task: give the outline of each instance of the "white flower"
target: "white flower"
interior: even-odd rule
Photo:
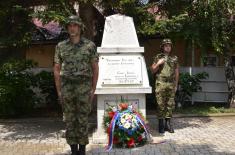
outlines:
[[[115,112],[117,111],[117,108],[116,107],[112,107],[112,111]]]
[[[137,122],[136,117],[133,117],[132,120],[133,123],[136,124],[137,124]]]
[[[121,122],[123,125],[126,121],[124,118],[121,118]]]
[[[128,129],[129,127],[130,129],[131,124],[127,122],[127,123],[124,124],[124,128]]]
[[[132,115],[128,115],[128,119],[132,119],[134,117]]]
[[[122,114],[121,117],[121,119],[125,119],[126,115],[124,114]]]
[[[145,132],[141,134],[142,138],[146,138],[145,133]]]
[[[127,113],[126,115],[125,113],[125,119],[129,119],[131,115]]]

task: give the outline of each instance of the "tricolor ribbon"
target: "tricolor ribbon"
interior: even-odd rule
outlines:
[[[109,126],[109,131],[108,135],[109,137],[108,146],[106,147],[106,151],[110,151],[112,149],[113,143],[114,133],[116,122],[118,119],[119,117],[120,119],[120,115],[124,113],[132,113],[134,112],[130,109],[129,109],[125,111],[120,113],[119,111],[116,111],[113,117]],[[150,139],[150,137],[147,127],[146,129],[146,124],[144,123],[144,119],[142,117],[139,113],[135,112],[137,121],[138,122],[143,126],[145,131],[145,137],[146,135],[147,139]]]
[[[139,123],[144,127],[145,132],[145,136],[146,136],[149,141],[150,139],[150,135],[147,128],[146,129],[146,124],[145,124],[143,119],[141,115],[140,114],[136,112],[135,115],[136,113],[136,118]]]
[[[108,151],[110,151],[112,149],[113,143],[114,131],[116,122],[120,114],[118,111],[117,111],[113,117],[109,126],[109,130],[110,129],[108,134],[109,136],[109,140],[108,145],[106,149]]]

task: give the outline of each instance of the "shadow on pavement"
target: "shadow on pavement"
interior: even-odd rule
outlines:
[[[45,140],[50,138],[54,138],[58,139],[62,137],[65,137],[64,132],[65,134],[65,124],[62,120],[62,118],[30,118],[28,119],[24,119],[4,120],[0,120],[0,139],[7,140]],[[91,135],[96,128],[96,122],[91,118],[93,117],[94,119],[94,114],[91,114],[89,124],[88,131],[89,129],[89,135]]]
[[[105,151],[105,150],[104,146],[100,145],[93,146],[86,152],[89,154],[111,155],[115,154],[126,155],[156,155],[175,154],[179,155],[184,154],[204,154],[229,155],[234,155],[234,152],[229,150],[230,149],[221,149],[219,150],[217,146],[212,144],[180,144],[175,141],[166,141],[165,143],[157,144],[148,144],[142,147],[135,148],[129,149],[120,149],[114,148],[109,152]]]
[[[191,128],[198,128],[206,124],[207,123],[211,122],[213,120],[209,117],[201,117],[203,118],[198,117],[194,118],[192,117],[187,117],[185,118],[172,118],[172,123],[175,130],[183,129],[186,128],[190,127]],[[147,118],[149,129],[150,127],[150,132],[153,137],[162,137],[158,132],[158,119],[156,118],[149,118],[148,120]]]

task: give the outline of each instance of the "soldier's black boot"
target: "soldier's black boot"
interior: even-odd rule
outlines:
[[[79,144],[79,150],[77,155],[85,155],[86,153],[86,145],[83,145]]]
[[[74,144],[70,145],[70,146],[72,154],[70,155],[77,155],[78,149],[78,144]]]
[[[164,119],[159,119],[159,132],[160,134],[164,134],[165,133],[164,128]]]
[[[165,131],[167,131],[171,133],[174,133],[173,125],[171,123],[171,118],[166,118],[165,121]]]

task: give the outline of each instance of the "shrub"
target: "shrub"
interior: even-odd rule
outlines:
[[[0,114],[3,115],[15,115],[24,114],[30,112],[33,108],[33,104],[37,99],[34,92],[33,92],[31,88],[34,84],[34,80],[33,75],[29,70],[37,65],[33,61],[27,60],[10,60],[1,66],[0,67]]]
[[[190,100],[193,93],[201,90],[201,88],[200,84],[201,80],[205,79],[209,77],[208,73],[204,72],[203,72],[192,75],[188,74],[190,73],[180,73],[179,82],[179,88],[176,94],[176,99],[175,97],[176,103],[176,107],[184,106],[187,103],[184,101],[189,100]]]
[[[41,94],[43,94],[44,98],[44,99],[41,98],[40,104],[44,103],[46,107],[54,107],[58,106],[57,100],[58,102],[57,95],[54,79],[53,72],[43,71],[35,75],[36,83],[36,84],[39,89]]]

